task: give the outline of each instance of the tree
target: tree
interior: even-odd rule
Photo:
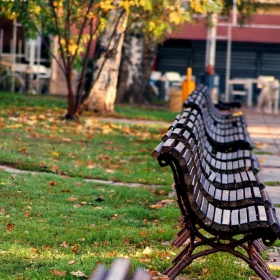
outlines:
[[[147,91],[148,82],[157,48],[157,45],[167,32],[191,19],[191,15],[192,11],[203,12],[205,9],[214,10],[220,9],[220,5],[214,1],[211,5],[207,5],[208,1],[151,0],[150,0],[140,0],[136,6],[136,1],[125,1],[124,7],[128,15],[128,26],[125,37],[125,43],[123,49],[119,83],[117,101],[123,101],[123,99],[129,99],[134,102],[141,103]],[[101,85],[97,91],[96,82],[93,86],[88,99],[89,103],[88,108],[100,112],[104,111],[113,112],[115,99],[110,98],[110,106],[105,102],[113,91],[115,97],[117,89],[107,85],[109,80],[111,84],[117,85],[117,75],[112,75],[113,72],[103,68],[103,74],[98,78],[107,77],[97,84]],[[104,39],[108,33],[104,32],[100,39],[101,43]],[[119,61],[113,58],[115,67],[119,65]],[[120,38],[118,47],[120,49],[123,39]]]
[[[150,13],[146,13],[144,18],[125,33],[125,43],[123,49],[123,56],[119,80],[117,102],[125,102],[142,104],[146,102],[150,102],[150,91],[149,80],[157,50],[157,45],[165,39],[167,33],[179,28],[183,24],[193,20],[192,13],[201,13],[205,14],[211,12],[217,12],[221,10],[221,6],[218,1],[195,1],[185,2],[173,0],[164,1],[164,5],[161,5],[162,1],[153,1],[153,8]]]
[[[26,38],[35,38],[38,34],[44,39],[46,35],[50,38],[57,38],[59,46],[59,57],[55,56],[55,52],[50,47],[43,39],[45,46],[49,51],[50,56],[54,58],[65,76],[68,93],[68,109],[65,117],[71,119],[76,119],[76,110],[79,106],[80,92],[83,87],[85,71],[88,59],[91,44],[95,36],[104,28],[101,19],[106,17],[106,11],[97,1],[91,0],[82,0],[78,1],[74,0],[59,0],[55,1],[51,0],[32,0],[28,1],[2,1],[2,14],[7,16],[14,15],[24,28]],[[74,66],[77,62],[83,52],[84,56],[80,78],[78,84],[78,93],[73,88],[71,82],[71,78]]]
[[[87,97],[84,101],[83,107],[80,108],[86,107],[88,110],[102,112],[106,112],[110,113],[114,112],[114,104],[116,96],[116,92],[119,68],[121,57],[121,50],[125,31],[127,24],[127,14],[126,10],[122,8],[123,9],[115,9],[110,11],[107,26],[101,35],[98,40],[94,59],[93,84]]]
[[[109,72],[118,72],[116,50],[122,46],[122,35],[125,29],[120,32],[118,23],[125,23],[128,16],[127,27],[140,26],[141,34],[145,40],[145,53],[152,55],[155,48],[153,43],[157,42],[168,31],[190,19],[192,10],[201,13],[215,9],[220,9],[219,0],[208,1],[204,0],[122,0],[115,1],[107,0],[40,0],[18,1],[2,1],[0,15],[15,16],[25,29],[26,38],[32,38],[38,34],[43,37],[49,36],[58,40],[60,57],[55,56],[53,50],[46,44],[50,54],[57,62],[65,77],[68,91],[68,108],[65,118],[76,119],[88,105],[90,100],[95,104],[98,100],[102,100],[98,106],[94,105],[94,110],[112,111],[115,95],[116,75],[103,75],[102,70],[108,71],[105,61],[109,59],[111,64],[117,64]],[[85,76],[92,43],[99,37],[101,38],[99,44],[104,54],[99,50],[99,58],[104,59],[95,62],[96,67],[94,73],[92,91],[84,93]],[[78,86],[74,89],[71,83],[72,71],[82,55],[81,71]],[[106,76],[110,79],[110,88],[105,86],[102,93],[98,91],[100,80]],[[106,32],[110,29],[118,31],[117,40],[114,32]],[[107,96],[108,92],[112,98],[109,103]],[[148,69],[144,74],[149,77]],[[106,98],[98,99],[103,94]],[[152,68],[147,63],[148,67],[143,69]],[[145,39],[150,37],[150,41]]]

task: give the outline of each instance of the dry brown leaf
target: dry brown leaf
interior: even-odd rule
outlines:
[[[70,247],[71,251],[75,253],[77,253],[79,249],[79,244],[74,244],[74,245]]]
[[[11,230],[14,226],[14,224],[10,223],[8,224],[7,224],[6,228],[7,232],[11,232]]]
[[[154,209],[158,209],[163,207],[163,204],[159,203],[156,204],[148,206],[150,207],[148,208]]]
[[[73,141],[69,138],[61,138],[62,141],[67,142],[71,142]]]
[[[60,271],[51,269],[50,272],[53,274],[51,275],[58,276],[66,276],[67,274],[67,272],[65,271]]]
[[[19,128],[23,126],[22,124],[14,124],[12,125],[8,125],[5,127],[10,128]]]
[[[108,173],[114,173],[115,171],[111,169],[106,169],[104,170]]]
[[[56,184],[56,182],[54,181],[50,181],[49,185],[50,183],[50,186],[55,186]]]
[[[25,217],[30,217],[31,213],[32,212],[26,211],[24,214]]]
[[[82,206],[82,204],[74,204],[74,208],[81,208]]]
[[[66,248],[69,247],[69,244],[64,241],[59,245]]]
[[[98,165],[94,164],[91,164],[86,167],[88,169],[93,169]]]
[[[78,198],[74,197],[69,197],[68,200],[72,202],[74,202],[78,201]]]
[[[53,165],[50,169],[52,172],[56,173],[58,171],[59,167],[57,165]]]
[[[123,244],[128,244],[130,242],[131,238],[130,237],[126,237],[128,238],[125,238],[123,242],[125,243]]]
[[[35,247],[31,247],[30,250],[31,251],[38,254],[40,253],[39,249]]]

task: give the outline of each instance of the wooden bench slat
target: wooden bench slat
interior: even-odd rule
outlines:
[[[248,209],[243,208],[239,210],[240,224],[240,226],[241,230],[246,231],[249,229],[248,221],[247,210]]]
[[[105,280],[124,280],[128,274],[129,272],[130,265],[130,261],[127,259],[123,258],[119,258],[114,261],[111,267],[111,268],[106,276]]]
[[[250,227],[251,228],[257,228],[258,226],[256,210],[254,206],[250,206],[249,208],[248,206],[248,216]]]

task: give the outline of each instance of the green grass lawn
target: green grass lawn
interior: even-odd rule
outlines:
[[[79,123],[61,121],[60,117],[65,113],[66,99],[50,96],[0,93],[0,163],[21,169],[40,172],[33,174],[12,174],[0,170],[1,203],[0,208],[0,225],[2,234],[0,238],[0,279],[69,279],[86,278],[98,264],[103,263],[109,266],[116,257],[130,257],[133,271],[138,265],[150,270],[161,272],[169,266],[172,259],[178,252],[172,248],[171,243],[179,229],[177,223],[180,213],[175,196],[170,196],[173,181],[171,170],[162,167],[149,155],[159,142],[167,126],[143,123],[135,125],[129,123],[102,121],[87,112]],[[184,271],[190,279],[247,279],[255,274],[242,262],[225,252],[201,258]],[[119,106],[115,117],[159,120],[171,122],[176,114],[160,110],[151,110],[126,106]],[[144,187],[116,186],[88,181],[83,179],[99,179],[127,183],[142,183]]]

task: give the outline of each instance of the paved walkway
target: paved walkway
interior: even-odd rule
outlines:
[[[264,182],[279,182],[276,186],[267,186],[267,190],[274,204],[279,204],[279,208],[277,209],[278,217],[280,217],[280,119],[280,115],[269,115],[261,113],[257,113],[256,110],[250,109],[243,109],[244,114],[246,118],[248,126],[248,130],[250,134],[251,140],[255,148],[254,151],[259,160],[260,169],[260,173],[262,178]]]
[[[250,134],[251,140],[255,148],[254,151],[259,160],[260,172],[262,178],[264,182],[279,182],[274,186],[265,186],[268,192],[272,201],[276,207],[276,212],[279,219],[280,217],[280,115],[270,115],[262,113],[257,113],[255,109],[246,109],[242,109],[248,124],[248,130]],[[269,267],[280,269],[280,256],[278,252],[279,248],[274,248],[268,253],[269,259]]]

